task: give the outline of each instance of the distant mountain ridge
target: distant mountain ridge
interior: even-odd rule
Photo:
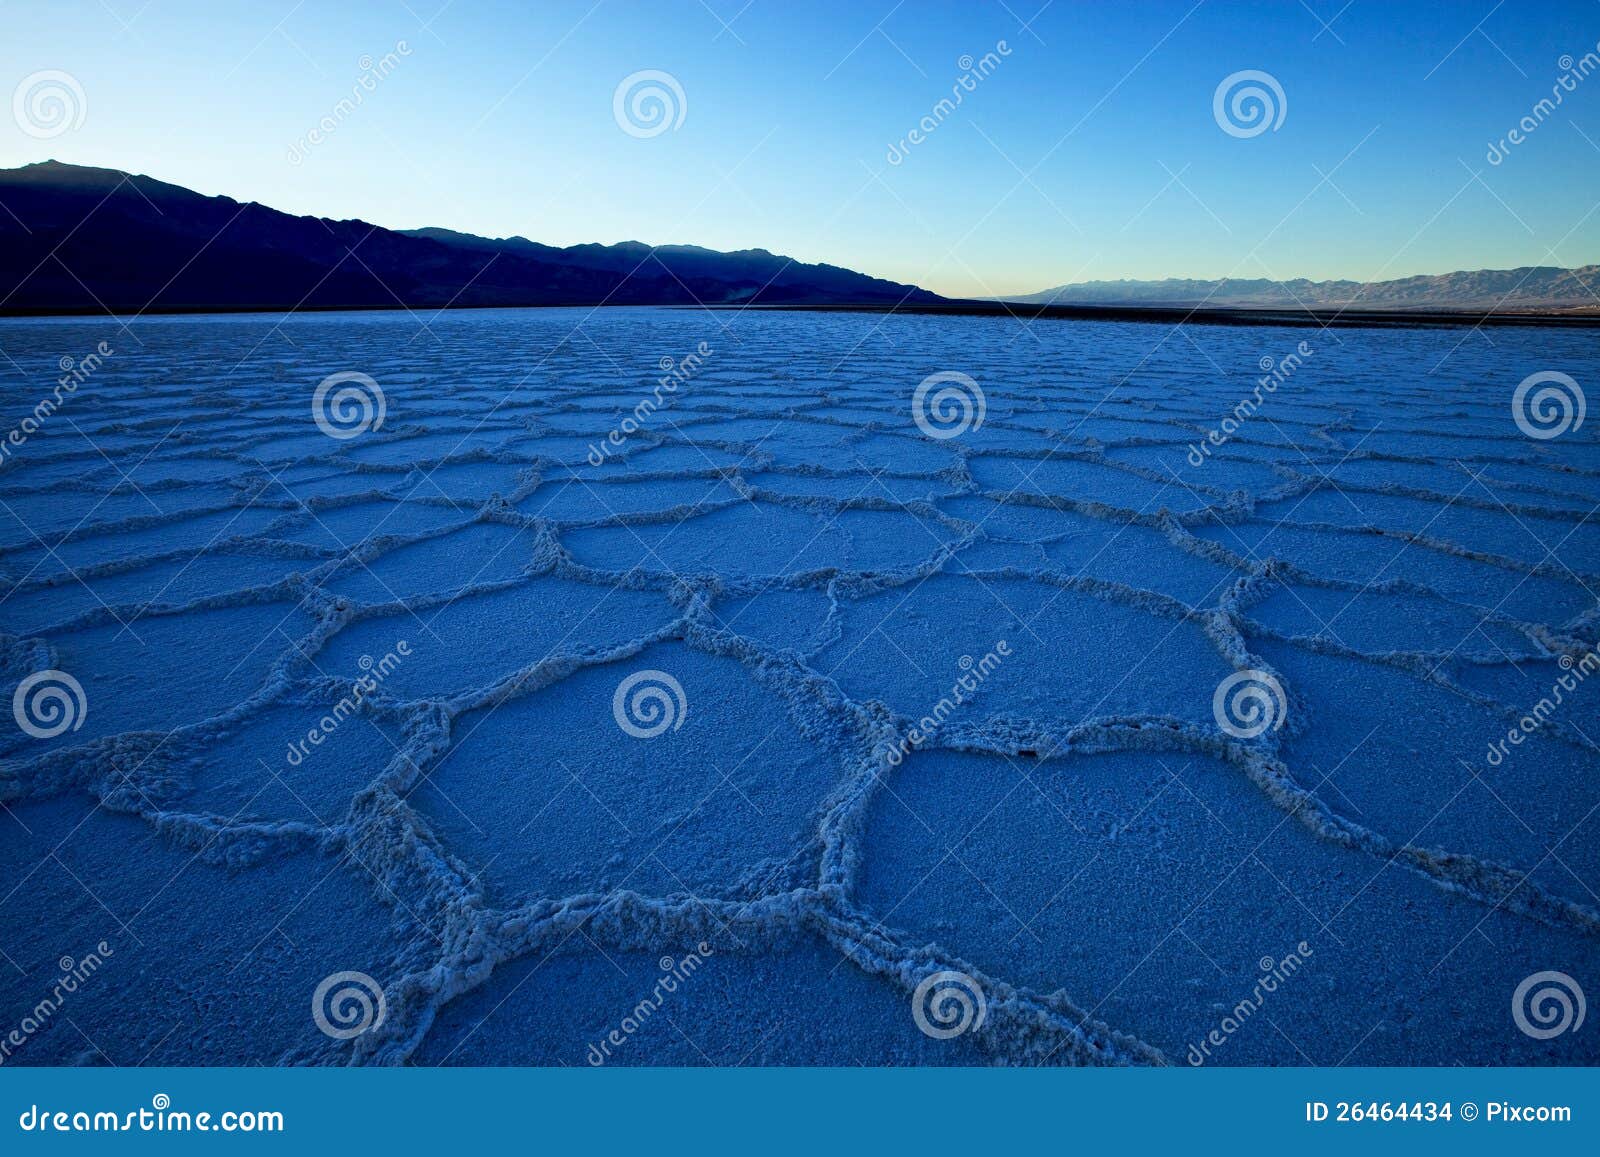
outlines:
[[[1347,280],[1189,279],[1095,281],[1066,284],[1032,294],[1009,297],[1004,300],[1042,304],[1286,309],[1344,307],[1379,310],[1473,310],[1492,311],[1600,309],[1600,264],[1570,269],[1538,266],[1504,270],[1462,271],[1373,282]]]
[[[360,221],[298,216],[124,172],[48,161],[0,171],[0,314],[577,305],[743,305],[889,308],[961,304],[925,290],[826,264],[806,264],[760,249],[722,252],[691,245],[652,246],[638,241],[554,247],[522,237],[488,238],[437,227],[395,231]],[[1194,279],[1091,281],[1000,299],[1008,302],[1091,307],[1265,310],[1473,311],[1600,314],[1600,265],[1467,271],[1372,282],[1346,280]]]
[[[651,246],[638,242],[556,248],[518,237],[496,240],[444,229],[390,230],[361,221],[290,215],[253,202],[208,196],[145,176],[49,161],[0,171],[0,314],[216,310],[574,305],[886,304],[941,302],[937,294],[830,265],[801,263],[760,249],[727,253],[691,246]]]

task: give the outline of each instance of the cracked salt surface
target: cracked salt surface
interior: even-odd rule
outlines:
[[[654,986],[663,963],[706,948],[701,967],[607,1063],[1177,1063],[1254,985],[1262,960],[1309,945],[1308,964],[1216,1053],[1215,1064],[1597,1062],[1593,1032],[1536,1042],[1514,1029],[1507,1005],[1519,980],[1545,968],[1600,982],[1600,787],[1594,685],[1585,685],[1500,764],[1484,754],[1600,637],[1600,458],[1593,424],[1546,442],[1521,437],[1508,410],[1517,381],[1545,367],[1600,381],[1589,334],[1506,328],[1492,346],[1446,331],[1194,328],[917,317],[555,310],[252,317],[4,322],[6,428],[30,411],[64,356],[116,333],[118,353],[0,468],[0,668],[7,690],[45,667],[69,671],[86,691],[82,728],[48,739],[1,732],[0,1018],[21,1019],[47,990],[57,959],[108,941],[116,955],[10,1063],[580,1063]],[[1288,697],[1285,726],[1248,741],[1223,733],[1211,711],[1218,682],[1248,667],[1273,672]],[[342,442],[313,425],[309,397],[320,378],[347,369],[372,375],[386,392],[384,425]],[[919,380],[951,368],[977,378],[988,404],[983,425],[949,441],[923,436],[909,410]],[[383,984],[386,1019],[349,1043],[320,1034],[306,1006],[319,980],[352,969]],[[945,968],[974,976],[988,1003],[983,1024],[948,1042],[918,1030],[908,994]],[[618,727],[611,697],[622,679],[646,669],[670,674],[684,694],[679,725],[643,739]],[[1318,352],[1199,467],[1186,456],[1251,391],[1260,363],[1305,339]],[[713,355],[597,467],[586,458],[656,385],[660,365],[707,342]],[[919,723],[1002,640],[1009,653],[932,728]],[[383,677],[354,710],[329,716],[375,666]]]

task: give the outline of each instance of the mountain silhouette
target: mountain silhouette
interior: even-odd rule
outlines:
[[[798,305],[927,303],[943,300],[930,292],[830,265],[802,263],[758,249],[727,253],[691,246],[652,246],[637,242],[555,248],[518,237],[496,240],[438,228],[396,231],[361,221],[290,215],[254,202],[205,195],[145,176],[49,161],[0,172],[0,314],[580,305]]]

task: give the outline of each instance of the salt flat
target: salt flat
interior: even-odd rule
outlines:
[[[22,696],[0,730],[0,1033],[28,1017],[65,965],[104,945],[103,964],[7,1063],[598,1063],[692,1064],[1173,1063],[1215,1032],[1207,1064],[1531,1064],[1600,1062],[1600,1033],[1530,1037],[1511,1015],[1518,984],[1545,970],[1600,984],[1600,688],[1584,664],[1600,642],[1600,422],[1531,437],[1512,414],[1517,384],[1544,370],[1600,385],[1592,333],[1533,329],[1346,330],[623,309],[10,321],[0,323],[3,437],[102,342],[110,349],[0,465],[0,658],[6,696],[39,671],[67,690],[52,704]],[[320,983],[359,972],[383,1002],[351,1040],[311,1014]],[[970,1003],[929,1024],[925,980],[958,972]],[[1243,672],[1257,698],[1217,696]]]

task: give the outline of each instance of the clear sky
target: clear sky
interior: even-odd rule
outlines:
[[[727,0],[558,2],[237,0],[0,0],[0,86],[8,94],[39,71],[65,71],[81,89],[81,124],[44,140],[22,130],[23,113],[0,119],[0,166],[49,158],[120,168],[298,213],[361,218],[395,228],[435,225],[561,244],[629,239],[770,250],[969,296],[1033,291],[1066,281],[1124,277],[1391,277],[1456,269],[1600,262],[1600,70],[1573,81],[1600,40],[1600,2],[1358,0],[1142,3]],[[1219,82],[1243,69],[1269,73],[1283,93],[1281,124],[1251,137],[1225,132],[1213,112]],[[668,73],[684,94],[671,128],[643,137],[620,128],[613,98],[622,79],[644,69]],[[394,53],[394,68],[342,113],[366,62]],[[997,61],[952,110],[935,109],[986,52]],[[1536,125],[1494,165],[1486,154],[1527,116]],[[893,164],[888,153],[926,116],[937,126]],[[1535,111],[1566,75],[1559,106]],[[335,125],[318,144],[304,143],[319,121]]]

